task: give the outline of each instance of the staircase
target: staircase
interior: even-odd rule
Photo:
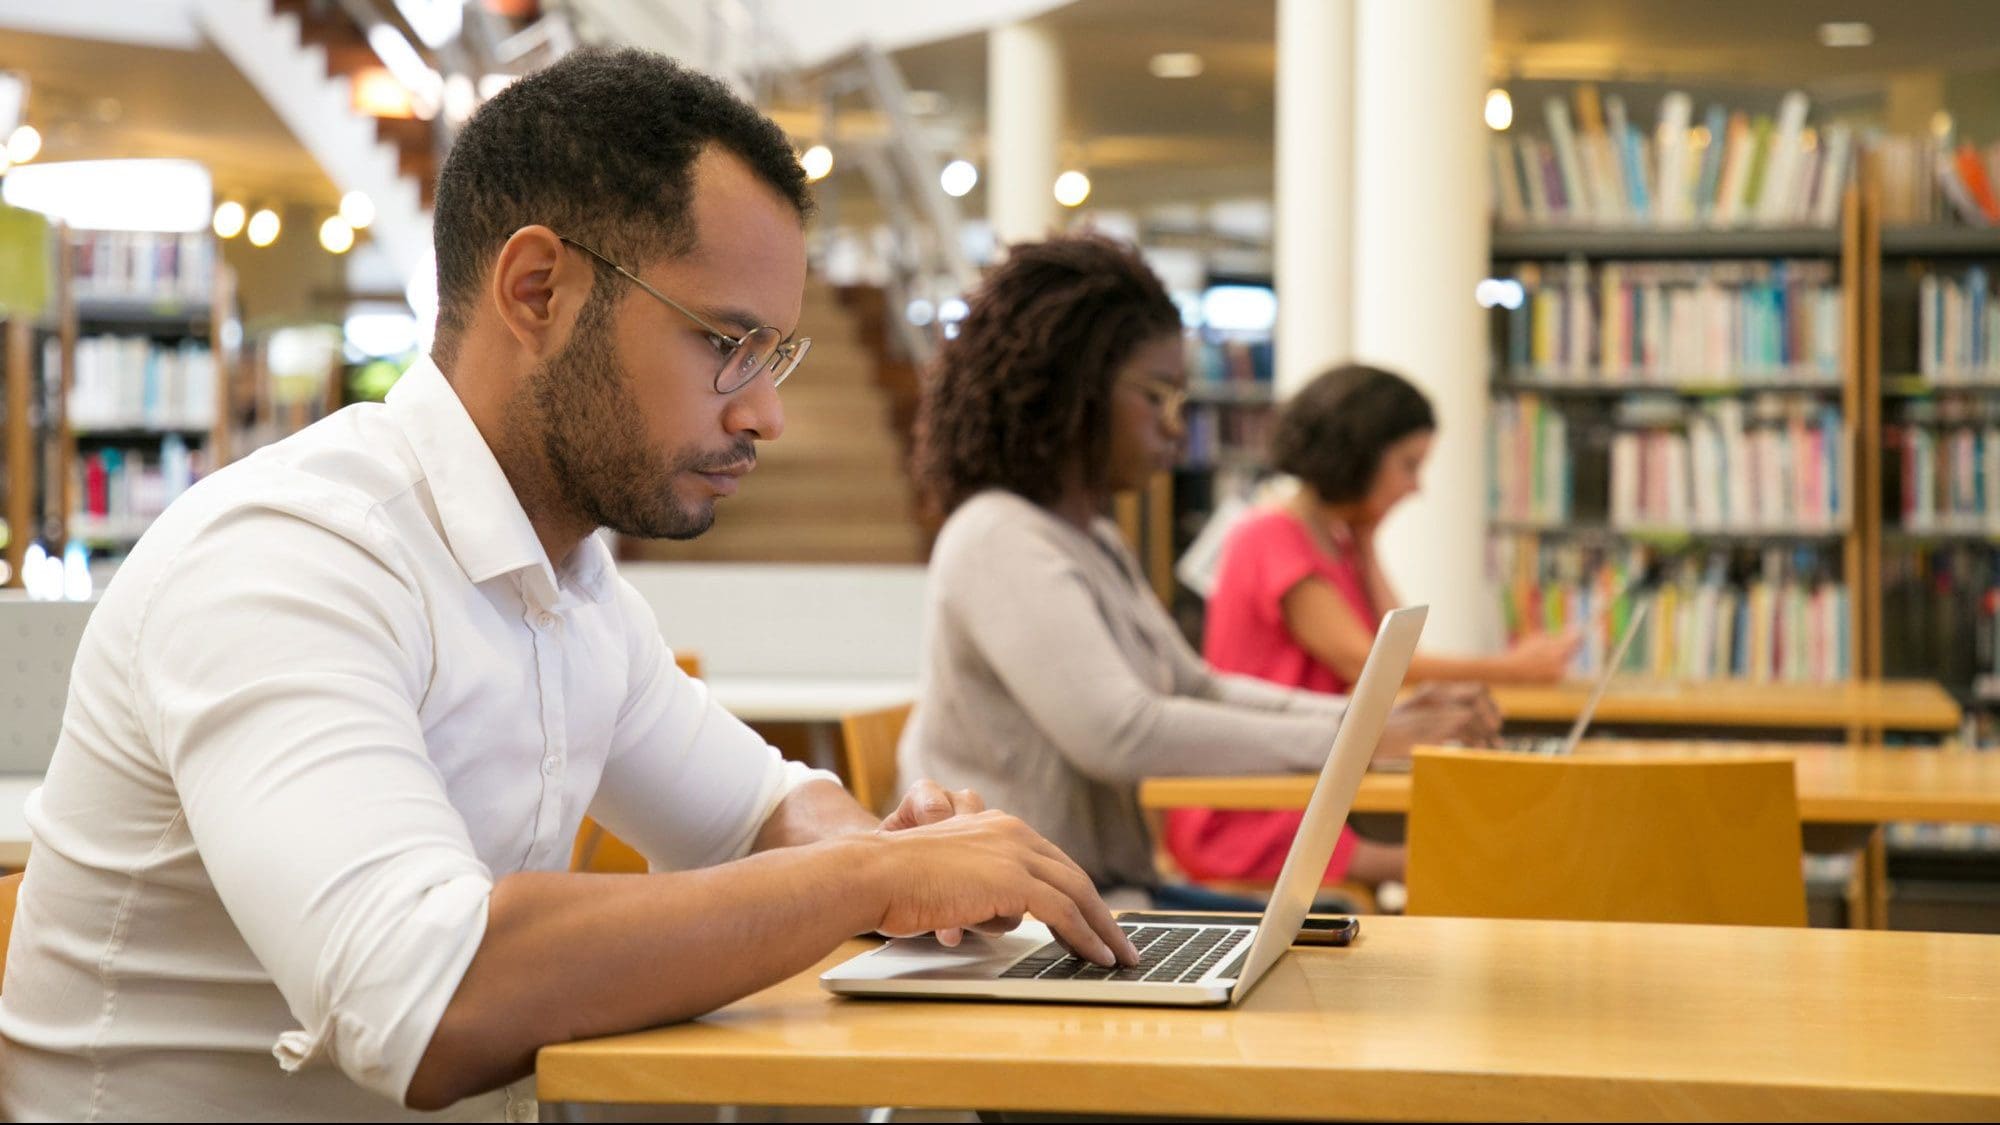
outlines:
[[[719,501],[715,524],[707,534],[688,542],[625,540],[628,557],[665,561],[922,563],[928,546],[915,514],[903,442],[892,423],[893,399],[879,382],[877,357],[863,344],[857,319],[830,287],[810,285],[800,329],[815,339],[808,359],[781,390],[787,425],[780,440],[760,446],[759,464],[736,495]]]
[[[429,123],[377,121],[354,113],[347,74],[375,59],[363,34],[345,12],[327,0],[276,0],[240,0],[194,0],[194,13],[203,32],[255,88],[341,191],[362,191],[374,203],[377,216],[368,233],[403,277],[411,276],[431,246],[429,200],[436,170]]]

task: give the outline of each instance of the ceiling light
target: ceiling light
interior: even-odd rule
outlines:
[[[814,145],[803,154],[800,162],[809,182],[815,182],[826,177],[833,168],[834,158],[830,148],[824,145]]]
[[[940,185],[947,194],[954,197],[962,197],[968,194],[977,183],[978,175],[976,167],[968,161],[960,159],[948,163],[940,175]]]
[[[242,232],[246,221],[246,210],[241,203],[233,201],[225,201],[213,212],[212,229],[217,236],[224,239],[233,238]]]
[[[1153,55],[1149,61],[1149,71],[1155,78],[1170,79],[1185,79],[1197,77],[1204,72],[1204,61],[1199,54],[1192,52],[1166,52]]]
[[[1078,207],[1090,196],[1091,182],[1085,173],[1075,170],[1064,171],[1056,180],[1053,188],[1055,200],[1064,207]]]
[[[43,142],[41,134],[32,125],[22,124],[13,131],[7,142],[7,154],[11,163],[18,165],[31,161],[41,152]]]
[[[281,222],[278,214],[269,208],[258,210],[248,221],[247,232],[250,243],[260,248],[270,246],[277,238],[281,230]]]
[[[1510,94],[1503,88],[1493,88],[1487,95],[1484,108],[1484,119],[1489,128],[1496,131],[1504,131],[1511,126],[1514,114]]]
[[[387,70],[381,67],[365,67],[354,72],[350,77],[350,106],[356,113],[378,118],[410,119],[416,116],[414,102],[409,90]]]
[[[351,227],[357,230],[368,228],[376,217],[376,210],[368,195],[358,190],[352,190],[343,195],[339,205],[339,215]]]
[[[354,229],[339,215],[326,218],[319,229],[319,241],[323,248],[333,254],[343,254],[353,246],[355,239]]]
[[[207,170],[197,162],[182,160],[147,159],[59,162],[13,168],[4,179],[0,192],[7,204],[43,213],[77,229],[176,232],[195,232],[208,229],[213,217],[212,184]]]
[[[1826,47],[1847,48],[1870,46],[1875,39],[1871,24],[1859,21],[1841,21],[1820,23],[1818,30],[1819,41]]]

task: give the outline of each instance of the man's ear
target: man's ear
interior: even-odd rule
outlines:
[[[546,226],[532,225],[517,230],[503,245],[491,274],[488,297],[499,320],[532,359],[541,360],[562,350],[567,344],[578,313],[588,299],[595,280],[595,271],[583,253],[573,251]]]

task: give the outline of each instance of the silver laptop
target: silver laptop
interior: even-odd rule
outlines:
[[[1572,754],[1580,743],[1611,681],[1623,664],[1627,654],[1647,615],[1651,602],[1641,600],[1630,619],[1611,656],[1602,669],[1586,702],[1565,737],[1559,740],[1549,737],[1503,738],[1501,749],[1556,756]]]
[[[1070,955],[1041,923],[1029,920],[1007,935],[991,938],[968,930],[960,947],[948,948],[929,937],[898,940],[851,959],[822,974],[820,983],[831,992],[854,995],[1195,1006],[1239,1003],[1294,941],[1310,908],[1411,659],[1428,611],[1422,606],[1396,610],[1385,617],[1332,740],[1332,746],[1266,910],[1257,925],[1124,924],[1123,929],[1140,951],[1141,964],[1130,968],[1104,968]]]

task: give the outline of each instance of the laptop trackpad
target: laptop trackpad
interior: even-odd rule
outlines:
[[[930,936],[892,940],[874,952],[844,962],[824,974],[826,980],[940,979],[976,979],[996,977],[1017,960],[1045,946],[1054,937],[1045,925],[1029,918],[1009,934],[995,937],[968,930],[958,948],[946,947]]]

